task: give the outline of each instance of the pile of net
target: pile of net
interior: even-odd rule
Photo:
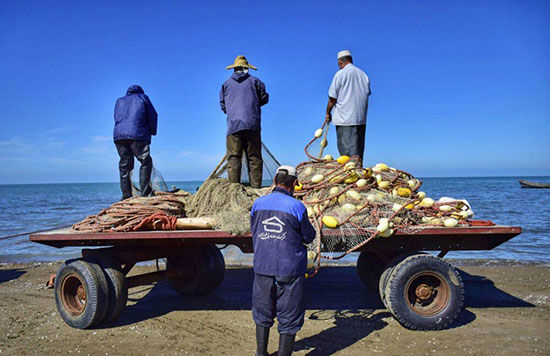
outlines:
[[[76,231],[92,233],[111,232],[124,232],[142,230],[171,230],[175,229],[177,218],[185,216],[185,208],[186,202],[189,198],[189,193],[182,191],[172,193],[158,192],[152,197],[137,197],[126,199],[116,203],[94,215],[88,216],[83,220],[72,227]]]
[[[330,155],[323,156],[323,150],[327,146],[326,137],[329,124],[325,122],[324,126],[315,132],[314,138],[306,146],[305,151],[310,160],[299,164],[297,168],[300,185],[295,188],[295,195],[306,205],[308,216],[318,231],[318,235],[313,244],[309,246],[308,256],[311,262],[320,258],[338,259],[358,249],[376,237],[390,237],[398,231],[407,230],[407,233],[414,233],[416,228],[428,226],[455,227],[466,222],[473,214],[467,201],[450,198],[442,198],[436,202],[419,189],[423,183],[407,172],[379,163],[372,167],[362,167],[360,157],[339,156],[336,160]],[[336,255],[321,255],[321,251],[342,253]],[[316,158],[310,151],[319,147],[319,154]]]

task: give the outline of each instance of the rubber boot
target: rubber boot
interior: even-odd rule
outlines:
[[[279,337],[279,350],[277,355],[280,356],[290,356],[292,353],[295,338],[295,334],[280,334]]]
[[[257,347],[256,356],[268,356],[267,350],[269,334],[269,328],[263,327],[256,325],[256,335]]]

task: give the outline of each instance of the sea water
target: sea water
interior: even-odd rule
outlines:
[[[423,178],[422,190],[429,196],[436,199],[443,196],[468,200],[478,220],[489,220],[502,225],[521,226],[523,233],[491,251],[465,251],[451,252],[446,256],[450,258],[469,259],[511,260],[526,262],[537,262],[550,263],[550,189],[521,189],[518,180],[527,177],[486,177],[464,178]],[[15,234],[68,225],[78,222],[87,216],[95,214],[118,200],[121,195],[118,183],[80,183],[76,184],[42,184],[0,185],[0,237]],[[72,247],[56,248],[30,242],[27,236],[0,240],[0,262],[41,262],[62,260],[80,255],[80,248]],[[195,192],[202,182],[196,181],[185,181],[181,182],[166,182],[169,187],[174,185],[189,192]],[[246,264],[250,262],[250,255],[237,254],[235,249],[224,251],[226,255],[230,253],[233,264],[241,261]],[[550,177],[534,177],[527,180],[550,182]],[[357,256],[352,256],[343,262],[351,262]]]

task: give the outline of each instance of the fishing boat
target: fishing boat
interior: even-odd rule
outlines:
[[[535,182],[531,182],[526,180],[519,180],[519,182],[522,188],[550,188],[550,183]]]

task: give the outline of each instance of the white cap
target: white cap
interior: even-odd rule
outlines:
[[[348,50],[343,50],[339,52],[338,51],[337,58],[338,59],[339,59],[346,56],[351,56],[351,52]]]
[[[286,174],[290,176],[297,177],[296,170],[296,168],[292,166],[288,165],[282,165],[277,169],[276,174],[281,173]]]

